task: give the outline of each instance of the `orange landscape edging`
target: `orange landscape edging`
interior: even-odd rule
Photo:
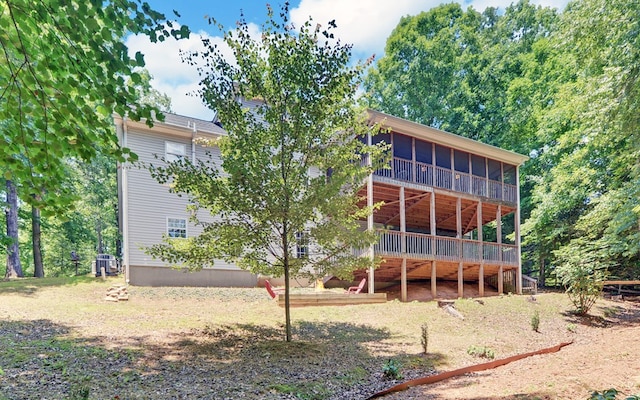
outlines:
[[[555,346],[527,353],[520,354],[502,359],[480,364],[478,364],[438,374],[415,379],[399,384],[370,396],[367,400],[377,398],[395,392],[403,391],[415,386],[431,384],[453,377],[467,373],[481,371],[496,368],[521,359],[536,355],[552,353],[558,352],[561,348],[573,343],[572,341],[562,343]]]

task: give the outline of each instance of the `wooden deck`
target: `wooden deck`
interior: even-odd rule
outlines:
[[[640,285],[640,280],[606,280],[608,281],[604,281],[604,285]]]
[[[297,307],[320,306],[330,306],[353,305],[364,304],[385,303],[387,300],[387,293],[359,294],[354,294],[322,292],[316,293],[296,293],[290,294],[290,307]],[[284,307],[285,299],[285,294],[279,294],[277,298],[277,302],[280,307]]]
[[[626,294],[635,295],[639,295],[640,291],[636,289],[636,286],[640,286],[640,280],[608,280],[604,282],[604,286],[605,290],[615,291],[619,295]],[[625,287],[625,289],[622,288]]]

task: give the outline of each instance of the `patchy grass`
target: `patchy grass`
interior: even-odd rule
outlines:
[[[0,283],[0,385],[6,398],[35,399],[46,398],[133,399],[160,398],[270,398],[315,399],[364,398],[394,383],[384,377],[384,367],[392,360],[406,379],[477,363],[478,359],[466,352],[472,346],[493,349],[496,359],[546,347],[574,338],[587,327],[602,327],[625,310],[611,302],[595,308],[590,320],[570,314],[571,304],[563,294],[538,295],[535,302],[528,296],[496,296],[483,299],[484,305],[467,298],[456,301],[455,306],[464,316],[464,320],[451,317],[433,302],[391,302],[370,305],[296,308],[291,310],[294,342],[284,343],[284,311],[260,288],[163,288],[129,287],[129,302],[112,303],[103,301],[108,286],[124,283],[120,278],[68,278],[25,279]],[[534,312],[540,315],[540,334],[531,330],[531,316]],[[428,353],[424,355],[422,327],[426,323],[429,328]]]

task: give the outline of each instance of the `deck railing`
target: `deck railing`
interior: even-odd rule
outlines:
[[[538,288],[537,280],[528,276],[524,275],[522,277],[522,291],[525,292],[529,292],[532,294],[537,294],[537,286]]]
[[[429,259],[453,261],[479,262],[483,261],[491,263],[517,265],[517,245],[480,242],[471,240],[415,233],[402,233],[398,231],[387,231],[381,230],[379,234],[379,240],[374,246],[374,252],[378,255],[392,257],[405,257],[413,259]]]
[[[407,182],[422,184],[429,186],[434,186],[440,188],[508,202],[513,203],[517,202],[517,188],[515,185],[504,183],[462,172],[454,171],[448,168],[444,168],[410,160],[394,157],[390,163],[388,168],[382,168],[375,171],[374,175]]]

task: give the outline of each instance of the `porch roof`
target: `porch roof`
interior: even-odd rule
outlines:
[[[465,151],[514,165],[521,165],[530,158],[515,152],[506,150],[458,135],[427,126],[381,112],[369,109],[368,111],[371,122],[380,123],[384,128],[388,128],[393,131],[441,145]]]

